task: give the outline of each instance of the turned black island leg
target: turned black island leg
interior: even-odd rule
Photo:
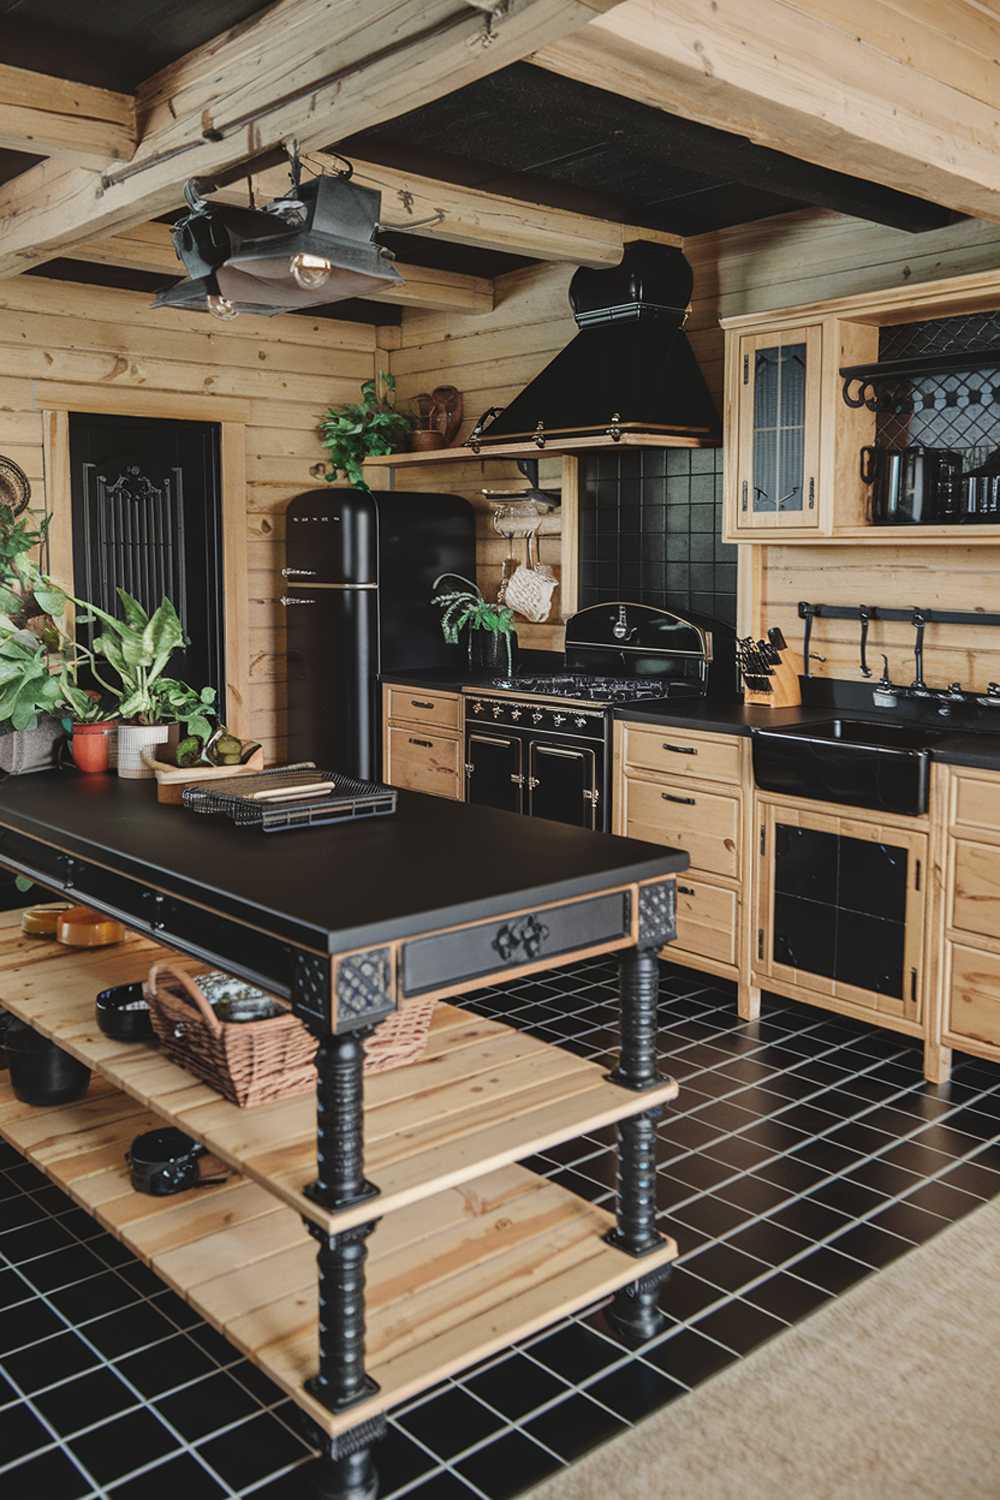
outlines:
[[[659,981],[658,950],[675,936],[675,890],[673,880],[640,888],[638,946],[623,953],[620,959],[621,1045],[619,1065],[610,1076],[614,1082],[635,1091],[648,1090],[664,1081],[657,1068],[656,1049],[657,1009]],[[659,1106],[618,1123],[617,1222],[607,1241],[638,1260],[660,1248],[664,1239],[656,1226],[656,1123],[663,1111]],[[616,1292],[610,1311],[612,1322],[631,1341],[643,1343],[662,1330],[666,1321],[657,1304],[659,1290],[671,1270],[667,1264]]]
[[[378,1022],[396,1007],[392,992],[392,964],[387,950],[381,949],[339,960],[335,991],[321,993],[323,976],[314,969],[293,997],[293,1005],[317,1037],[317,1179],[304,1192],[314,1203],[334,1212],[377,1198],[379,1189],[364,1176],[364,1044]],[[368,1399],[379,1387],[365,1372],[365,1282],[366,1242],[378,1222],[373,1219],[334,1233],[307,1219],[306,1226],[318,1243],[319,1364],[317,1373],[306,1382],[307,1389],[327,1410],[339,1414]],[[386,1430],[385,1417],[377,1416],[335,1436],[321,1435],[322,1456],[310,1470],[307,1493],[319,1500],[375,1500],[379,1484],[370,1449]]]

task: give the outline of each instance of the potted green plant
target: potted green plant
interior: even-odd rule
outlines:
[[[358,489],[366,492],[370,489],[364,478],[362,467],[365,458],[384,456],[402,450],[413,426],[413,419],[396,409],[394,402],[396,383],[392,375],[380,371],[378,379],[367,380],[361,385],[361,401],[327,409],[320,425],[323,443],[329,454],[329,466],[323,478],[332,483],[342,474]]]
[[[120,723],[118,734],[118,775],[130,779],[146,779],[154,775],[141,753],[158,745],[177,741],[182,724],[188,734],[206,740],[212,733],[216,692],[214,688],[196,689],[164,673],[172,655],[187,643],[174,603],[165,597],[152,615],[124,589],[118,588],[124,619],[81,601],[75,602],[106,627],[92,642],[92,670],[99,683],[113,694]],[[101,674],[106,663],[119,682],[111,685]]]
[[[62,727],[55,713],[61,700],[57,674],[61,662],[62,636],[55,618],[64,609],[65,597],[40,570],[32,555],[44,544],[49,518],[30,511],[18,516],[10,506],[0,504],[0,770],[13,773],[45,769],[55,764],[56,751],[62,737]]]
[[[459,575],[445,575],[434,581],[436,589],[445,577],[458,578],[460,582],[468,584],[468,588],[435,595],[431,602],[442,609],[441,623],[443,636],[449,644],[458,644],[463,628],[468,630],[467,645],[470,670],[485,673],[512,672],[517,650],[517,637],[513,625],[513,612],[504,605],[488,603],[477,585]]]

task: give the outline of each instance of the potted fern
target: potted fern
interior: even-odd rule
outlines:
[[[355,488],[368,492],[369,487],[364,478],[362,467],[365,458],[384,456],[404,449],[413,425],[413,419],[397,410],[394,405],[396,382],[392,375],[381,371],[377,380],[368,380],[361,385],[361,401],[327,409],[320,425],[322,440],[329,453],[329,466],[323,477],[332,484],[342,473]]]
[[[434,589],[438,588],[444,578],[455,578],[469,587],[434,595],[432,603],[442,609],[441,622],[443,638],[450,644],[459,644],[462,629],[467,629],[468,662],[471,670],[484,674],[512,673],[517,656],[517,636],[513,626],[513,613],[507,606],[487,602],[476,584],[460,575],[446,574],[435,580]]]

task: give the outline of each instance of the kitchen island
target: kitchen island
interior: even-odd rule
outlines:
[[[315,1491],[338,1500],[364,1500],[378,1491],[371,1453],[390,1405],[612,1291],[612,1314],[623,1331],[641,1342],[661,1326],[656,1296],[676,1249],[655,1227],[656,1118],[677,1087],[657,1072],[654,1042],[659,949],[674,936],[674,878],[688,863],[681,851],[405,793],[394,817],[270,836],[156,805],[148,786],[56,773],[11,779],[0,790],[0,862],[47,887],[122,918],[133,934],[124,948],[79,954],[40,946],[8,920],[0,947],[0,1003],[94,1068],[97,1076],[85,1100],[46,1112],[0,1097],[0,1132],[125,1241],[291,1395],[322,1435]],[[221,967],[285,997],[318,1040],[316,1094],[242,1112],[144,1045],[109,1042],[95,1030],[92,1001],[98,988],[140,977],[160,945]],[[615,952],[621,968],[621,1053],[614,1072],[446,1004],[439,1005],[426,1058],[365,1082],[363,1041],[390,1012],[415,997],[443,999],[586,957]],[[158,1200],[132,1192],[121,1152],[151,1122],[177,1124],[240,1172],[231,1183]],[[613,1122],[618,1130],[618,1198],[615,1218],[515,1164],[545,1147]]]

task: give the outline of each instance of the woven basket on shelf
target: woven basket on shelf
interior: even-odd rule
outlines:
[[[291,1013],[258,1021],[227,1022],[220,1019],[194,980],[167,962],[153,964],[145,988],[153,1028],[162,1050],[172,1060],[243,1108],[294,1096],[314,1089],[316,1080],[314,1059],[318,1043],[301,1021]],[[411,1063],[425,1050],[435,1003],[432,999],[404,1002],[399,1009],[378,1026],[366,1045],[365,1073],[379,1072]]]

